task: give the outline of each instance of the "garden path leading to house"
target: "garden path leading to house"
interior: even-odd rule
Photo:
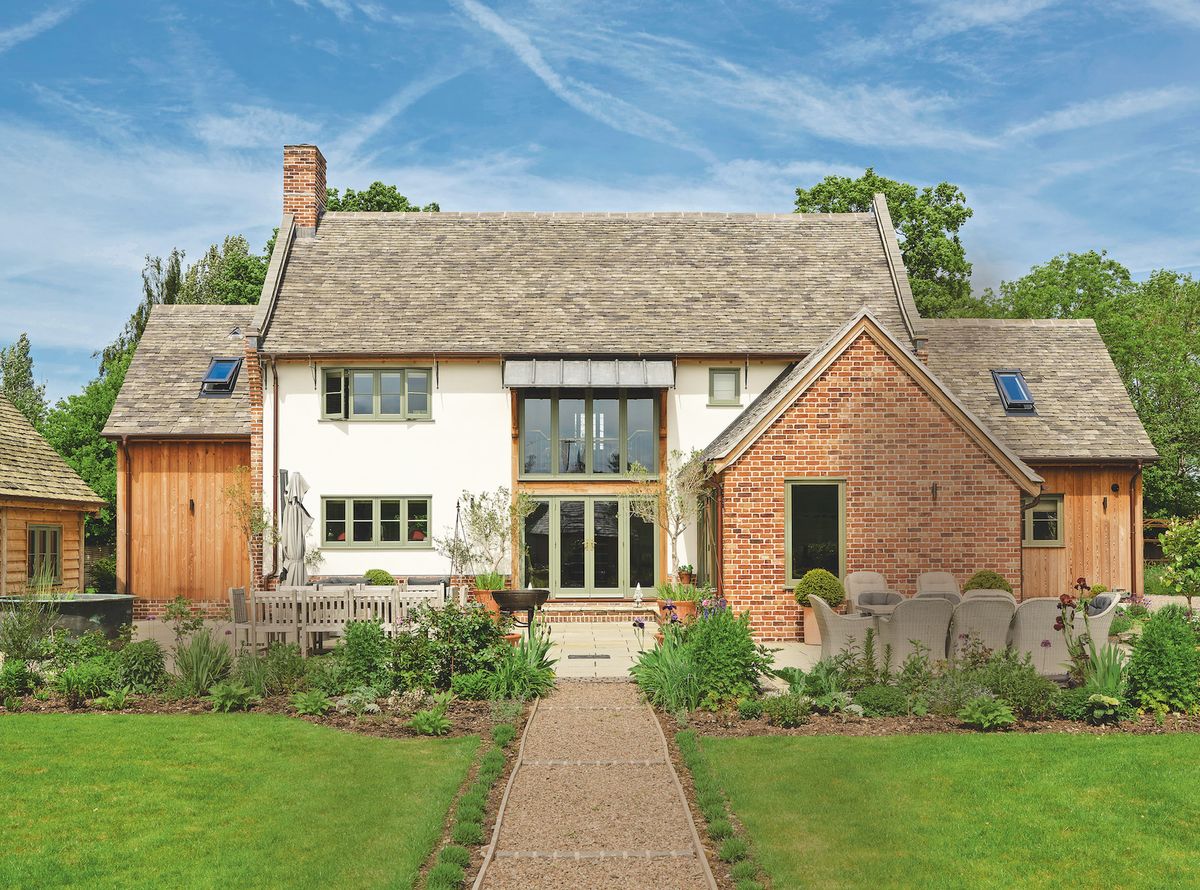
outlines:
[[[554,693],[540,701],[528,728],[500,813],[491,851],[474,887],[490,890],[564,890],[571,888],[618,886],[635,890],[715,890],[715,885],[657,721],[631,682],[560,681]]]

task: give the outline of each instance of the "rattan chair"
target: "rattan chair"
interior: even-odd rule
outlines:
[[[918,592],[915,598],[928,599],[941,599],[950,603],[955,606],[962,602],[962,596],[958,593],[953,591],[939,590],[928,590],[930,591]]]
[[[1044,676],[1060,677],[1065,676],[1068,670],[1070,658],[1062,632],[1054,627],[1061,611],[1057,597],[1036,597],[1020,603],[1016,608],[1009,639],[1011,647],[1019,654],[1029,654],[1036,669]],[[1076,618],[1076,631],[1082,631],[1082,619]]]
[[[889,589],[886,579],[882,574],[876,572],[862,571],[848,573],[844,585],[847,596],[847,613],[852,614],[858,612],[858,603],[861,596],[866,593],[887,593]],[[887,604],[885,601],[877,604]]]
[[[1000,589],[974,589],[963,592],[963,600],[982,598],[1004,599],[1012,603],[1015,609],[1017,604],[1017,600],[1011,592]]]
[[[925,572],[918,575],[916,589],[916,596],[929,595],[935,593],[952,593],[960,597],[961,590],[955,577],[951,572],[937,571]]]
[[[876,628],[876,619],[871,617],[838,615],[822,598],[812,595],[809,600],[821,637],[821,659],[831,658],[843,652],[860,648],[866,637],[867,630]]]
[[[1015,602],[999,597],[973,597],[966,599],[954,609],[950,627],[947,655],[952,658],[960,655],[973,636],[978,638],[982,645],[993,651],[1006,649],[1011,626],[1016,609]]]
[[[890,617],[878,619],[879,636],[876,651],[882,664],[887,647],[891,647],[891,666],[897,669],[910,655],[921,649],[932,659],[936,660],[945,657],[949,627],[954,607],[948,600],[934,597],[908,599],[898,605]]]

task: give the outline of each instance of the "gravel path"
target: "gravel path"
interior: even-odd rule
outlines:
[[[646,705],[639,702],[633,684],[560,681],[555,693],[541,700],[528,726],[519,759],[502,807],[495,844],[475,885],[480,890],[561,890],[615,886],[637,890],[716,890],[657,722]]]

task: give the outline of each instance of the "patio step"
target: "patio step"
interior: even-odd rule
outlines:
[[[632,602],[614,601],[580,601],[548,600],[539,614],[539,619],[547,623],[556,624],[579,622],[631,622],[636,616],[655,623],[658,617],[657,608],[653,601],[643,602],[640,606]]]

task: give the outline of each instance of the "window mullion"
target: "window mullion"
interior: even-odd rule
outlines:
[[[556,475],[562,472],[559,466],[559,456],[560,452],[559,439],[559,399],[556,391],[551,396],[551,434],[550,438],[552,451],[551,456],[551,474]]]
[[[595,419],[593,411],[594,399],[592,391],[588,389],[585,399],[584,421],[585,425],[584,431],[585,469],[585,477],[594,474],[593,447],[593,440]]]
[[[401,417],[405,420],[411,419],[408,411],[407,384],[407,369],[401,369],[400,374],[400,396],[401,402],[400,407]]]

